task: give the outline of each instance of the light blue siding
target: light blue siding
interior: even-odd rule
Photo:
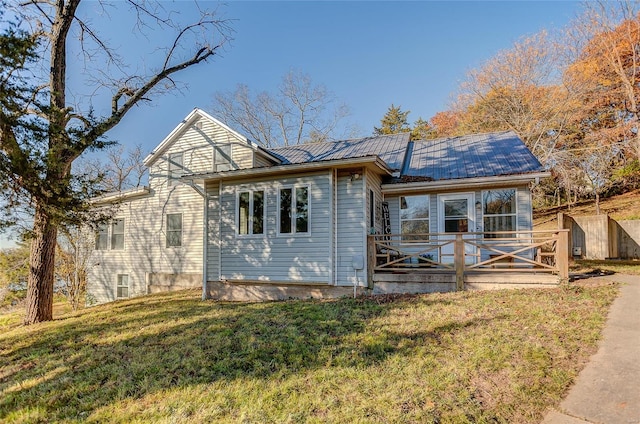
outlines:
[[[326,172],[319,174],[310,174],[302,176],[292,176],[274,181],[269,180],[229,183],[222,184],[220,199],[220,211],[222,218],[220,222],[221,268],[221,279],[227,280],[263,281],[313,283],[330,283],[332,274],[331,235],[331,205],[330,188],[331,174]],[[310,234],[278,234],[278,200],[279,188],[305,185],[309,187],[309,207],[310,217],[309,224]],[[263,190],[265,194],[265,234],[252,236],[240,236],[236,234],[236,206],[237,192],[243,190]]]
[[[365,200],[363,190],[363,179],[351,180],[351,175],[339,175],[337,183],[337,250],[337,285],[353,285],[356,278],[353,265],[354,256],[366,257],[365,235],[367,231],[368,221],[365,215]],[[364,269],[357,272],[361,284],[365,284]]]
[[[219,269],[220,249],[220,231],[219,227],[220,217],[219,186],[220,186],[218,181],[206,183],[207,205],[207,239],[206,246],[207,252],[206,256],[207,264],[207,281],[217,281],[219,278],[220,267]]]

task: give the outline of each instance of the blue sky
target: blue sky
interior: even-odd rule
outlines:
[[[309,74],[314,82],[323,84],[352,110],[347,121],[365,135],[370,134],[392,103],[410,111],[409,119],[428,118],[447,108],[449,100],[468,70],[475,67],[524,36],[546,29],[560,29],[579,13],[579,3],[566,1],[528,2],[524,1],[464,2],[230,2],[226,6],[204,1],[200,5],[219,9],[224,17],[233,19],[234,40],[221,56],[206,64],[190,68],[176,77],[188,86],[182,93],[155,98],[151,105],[143,105],[132,110],[107,136],[127,146],[141,144],[146,155],[195,107],[210,109],[215,91],[232,91],[240,82],[257,91],[274,91],[283,75],[294,69]],[[87,2],[82,5],[89,13],[96,13],[93,23],[100,27],[103,37],[111,42],[126,60],[137,62],[143,50],[150,50],[163,34],[149,33],[147,38],[131,38],[132,19],[115,9],[110,12],[111,21],[97,15],[96,2]],[[93,102],[97,112],[110,110],[110,97],[102,97]],[[71,59],[67,67],[73,81],[83,69]],[[189,15],[188,1],[177,1],[167,5]],[[154,66],[155,56],[145,58],[145,66]],[[0,234],[0,248],[11,244]]]
[[[410,111],[409,120],[414,121],[420,117],[426,119],[447,108],[449,100],[467,71],[493,56],[498,51],[509,47],[520,38],[543,29],[561,28],[579,13],[579,3],[558,1],[538,2],[477,2],[232,2],[220,9],[227,18],[233,19],[234,40],[224,54],[211,62],[188,70],[177,78],[188,84],[188,90],[178,95],[166,95],[153,101],[154,106],[138,107],[108,136],[126,145],[142,144],[146,153],[152,149],[196,106],[209,111],[215,91],[231,91],[241,82],[258,91],[275,89],[283,75],[293,69],[309,74],[314,82],[323,84],[350,108],[352,114],[347,120],[365,135],[369,134],[392,103]]]

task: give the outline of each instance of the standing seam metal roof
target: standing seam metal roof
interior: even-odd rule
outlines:
[[[409,133],[397,134],[331,142],[323,142],[303,144],[292,146],[270,149],[268,151],[283,160],[285,164],[294,164],[364,157],[376,155],[381,159],[393,170],[400,170],[402,167],[408,142],[410,137]]]
[[[411,157],[406,168],[402,170],[402,176],[421,177],[440,180],[508,175],[543,171],[541,164],[514,132],[504,132],[481,134],[415,142]]]
[[[401,171],[401,177],[414,177],[432,180],[444,180],[519,174],[543,171],[541,164],[514,132],[509,131],[409,142],[410,133],[368,137],[343,141],[311,143],[266,150],[282,160],[284,164],[298,164],[333,160],[359,158],[376,155],[386,163],[391,170]]]

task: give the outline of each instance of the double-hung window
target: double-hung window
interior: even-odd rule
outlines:
[[[400,196],[400,228],[403,241],[414,240],[422,240],[426,239],[429,232],[429,210],[430,204],[428,195],[414,195],[410,196]]]
[[[216,145],[214,148],[214,172],[228,171],[232,169],[231,160],[231,144],[224,144],[220,145]]]
[[[116,294],[116,298],[120,299],[121,298],[129,298],[129,274],[117,274]]]
[[[264,233],[264,191],[239,191],[238,196],[237,231],[238,235],[256,235]]]
[[[483,191],[482,195],[483,201],[484,232],[516,231],[516,189],[503,189],[501,190],[493,190]],[[488,234],[487,238],[506,237],[514,237],[510,234]]]
[[[108,250],[109,245],[108,224],[104,223],[99,225],[96,232],[95,241],[95,250]]]
[[[124,250],[124,243],[125,221],[122,217],[121,219],[113,219],[111,226],[111,250]]]
[[[118,219],[114,219],[109,223],[99,224],[95,234],[95,250],[124,250],[125,226],[125,221],[123,217]]]
[[[309,233],[309,186],[296,186],[294,187],[281,188],[279,191],[279,231],[281,234],[302,233]]]
[[[184,160],[183,153],[171,153],[168,157],[169,184],[170,185],[175,184],[178,179],[180,178],[183,173],[184,168],[183,165]]]
[[[173,214],[166,214],[166,247],[178,247],[182,246],[182,213],[177,213]]]

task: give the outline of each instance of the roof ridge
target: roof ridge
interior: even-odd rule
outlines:
[[[443,140],[451,140],[461,138],[467,138],[472,137],[489,135],[496,134],[501,134],[512,133],[519,138],[520,138],[516,132],[512,130],[502,130],[500,131],[490,131],[486,132],[472,133],[461,135],[451,136],[439,137],[432,139],[425,139],[413,140],[419,142],[431,142]]]
[[[389,134],[379,135],[372,135],[360,137],[345,139],[326,141],[318,141],[302,143],[285,146],[270,147],[268,150],[276,150],[283,149],[294,148],[298,146],[310,146],[324,144],[332,144],[344,142],[363,141],[370,139],[372,140],[382,138],[399,136],[409,134],[407,131],[402,133]]]

